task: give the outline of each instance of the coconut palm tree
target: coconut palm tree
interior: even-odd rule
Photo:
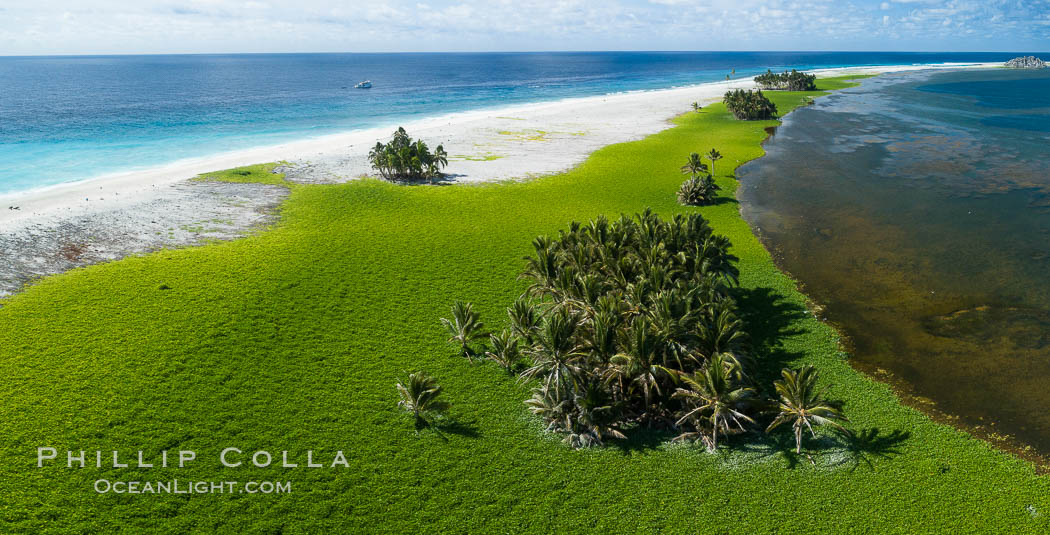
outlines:
[[[569,420],[573,406],[571,395],[563,390],[549,389],[541,386],[532,390],[532,397],[526,400],[525,404],[532,413],[543,418],[547,423],[547,431],[554,431],[566,426]]]
[[[557,249],[552,239],[546,236],[541,236],[533,239],[533,247],[537,256],[528,258],[526,268],[522,273],[519,278],[533,279],[534,283],[528,287],[528,292],[533,295],[538,296],[550,294],[559,275],[560,265]]]
[[[595,361],[601,365],[607,364],[617,352],[618,342],[617,338],[619,334],[624,314],[624,303],[607,294],[602,296],[597,300],[592,313],[589,317],[589,323],[582,336],[586,348]]]
[[[739,259],[728,252],[731,244],[726,237],[708,233],[702,240],[699,245],[693,245],[693,249],[688,251],[690,260],[694,263],[693,269],[706,278],[710,278],[714,281],[720,281],[730,286],[738,284],[739,269],[733,264]],[[713,302],[719,299],[709,298],[707,302]]]
[[[715,162],[723,158],[723,157],[716,149],[712,148],[705,156],[711,163],[711,174],[714,175],[715,171]]]
[[[428,183],[433,184],[433,180],[440,175],[439,166],[434,162],[428,162],[422,172],[422,175],[427,179]]]
[[[433,155],[433,161],[441,167],[444,167],[448,165],[448,154],[440,143],[435,149]]]
[[[712,203],[716,197],[716,192],[721,188],[711,179],[710,174],[702,177],[694,177],[684,181],[677,194],[677,199],[681,204],[691,206],[700,206]]]
[[[701,111],[702,107],[698,102],[694,101],[692,104],[692,109],[697,112]]]
[[[529,354],[534,364],[521,374],[523,379],[542,378],[546,389],[557,389],[572,390],[582,371],[580,358],[583,356],[576,335],[581,322],[579,317],[564,308],[560,308],[544,321],[536,335],[536,346],[531,349]]]
[[[566,428],[567,434],[564,441],[572,447],[577,449],[592,446],[600,446],[606,438],[623,439],[627,437],[614,427],[618,414],[618,406],[611,398],[607,390],[597,380],[584,383],[574,394],[573,401],[574,410],[566,417]]]
[[[779,414],[768,427],[767,432],[785,423],[791,422],[796,440],[796,454],[801,453],[801,447],[803,431],[807,428],[815,439],[814,426],[828,425],[848,434],[847,430],[838,422],[848,421],[839,408],[825,401],[822,396],[828,387],[818,390],[816,386],[818,375],[816,369],[809,364],[798,370],[782,369],[782,379],[774,382],[775,389],[779,396]]]
[[[511,329],[514,335],[521,339],[527,345],[531,345],[533,341],[540,324],[540,317],[535,306],[531,304],[525,296],[520,296],[507,310],[511,325]]]
[[[692,153],[689,158],[686,164],[681,167],[682,174],[688,174],[692,177],[695,178],[702,173],[707,172],[707,166],[702,161],[701,156],[697,153]]]
[[[754,423],[753,419],[742,411],[750,404],[755,391],[748,387],[740,386],[734,378],[734,366],[719,354],[711,358],[703,370],[691,375],[682,374],[681,379],[686,388],[678,388],[673,397],[681,400],[683,405],[680,416],[676,422],[677,426],[690,425],[694,431],[684,433],[676,439],[690,439],[698,436],[702,438],[712,452],[717,449],[719,433],[725,434],[735,431],[745,431],[744,423]],[[705,431],[711,434],[706,436]]]
[[[651,322],[645,316],[639,316],[624,334],[623,351],[610,359],[610,366],[606,369],[603,379],[607,384],[613,384],[624,399],[629,397],[636,387],[641,392],[643,404],[641,408],[646,412],[651,410],[655,401],[664,395],[662,386],[672,381],[676,373],[664,365],[660,354],[664,341],[652,328]]]
[[[425,154],[426,168],[424,174],[428,181],[432,184],[435,178],[441,177],[441,169],[447,166],[448,162],[447,155],[442,145],[439,144],[434,150],[433,154]]]
[[[513,373],[514,369],[520,361],[522,356],[519,345],[519,340],[512,335],[509,330],[504,330],[497,334],[490,335],[490,341],[493,348],[485,353],[486,358],[495,362],[505,369],[509,373]]]
[[[732,304],[728,301],[720,301],[710,305],[704,319],[697,324],[698,348],[702,354],[710,356],[721,353],[740,351],[746,340],[746,335],[743,329],[743,322],[737,317]]]
[[[423,372],[417,372],[409,375],[407,382],[399,379],[396,386],[401,399],[398,404],[399,407],[413,414],[417,428],[430,424],[434,416],[440,415],[446,412],[449,407],[448,403],[441,399],[442,388],[433,377]]]
[[[440,318],[450,335],[449,342],[460,344],[462,355],[473,361],[474,351],[469,347],[472,342],[484,336],[484,323],[480,321],[480,315],[472,308],[474,304],[457,300],[451,308],[452,312],[452,319]]]

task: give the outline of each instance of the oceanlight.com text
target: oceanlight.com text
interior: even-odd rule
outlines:
[[[166,481],[113,481],[105,479],[99,479],[94,482],[93,487],[96,493],[103,494],[291,494],[292,486],[290,481],[249,481],[244,483],[237,481],[188,481],[175,479]]]

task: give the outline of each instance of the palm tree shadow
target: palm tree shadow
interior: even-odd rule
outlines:
[[[480,438],[481,434],[475,420],[468,422],[456,420],[451,420],[438,426],[438,429],[443,432],[468,438]]]
[[[899,449],[901,444],[911,438],[911,432],[898,429],[886,434],[881,434],[877,427],[861,430],[849,438],[846,445],[854,470],[862,463],[870,468],[874,466],[873,460],[888,459],[901,453]]]
[[[458,178],[466,176],[465,174],[457,173],[442,173],[440,176],[432,181],[431,184],[436,185],[451,185],[457,182]]]
[[[463,174],[449,173],[443,173],[437,177],[429,179],[424,178],[416,179],[390,179],[389,182],[399,185],[408,186],[440,186],[451,185],[457,182],[456,178],[467,176]]]
[[[614,446],[624,454],[653,450],[668,443],[678,434],[666,429],[635,429],[625,432],[627,439],[611,440],[604,443],[609,446]]]
[[[769,288],[758,288],[735,288],[732,295],[737,301],[745,330],[749,335],[752,354],[756,356],[752,374],[754,380],[760,384],[769,384],[780,377],[780,370],[788,363],[800,357],[801,353],[785,351],[782,347],[783,338],[804,333],[795,323],[806,317],[806,308],[786,299],[784,295]]]
[[[786,429],[765,435],[759,435],[753,440],[740,445],[739,450],[754,454],[760,459],[779,458],[787,462],[787,469],[793,469],[802,464],[817,464],[827,467],[850,465],[850,472],[854,471],[862,464],[873,469],[875,460],[892,458],[900,453],[899,446],[911,437],[911,432],[899,430],[886,434],[881,434],[879,428],[868,428],[851,435],[840,433],[819,436],[816,440],[808,438],[803,442],[802,453],[795,453],[795,439],[793,433]]]
[[[416,433],[419,434],[426,430],[432,431],[437,437],[446,442],[449,441],[448,435],[455,435],[467,438],[480,438],[481,435],[475,421],[466,422],[450,418],[446,418],[439,421],[431,422],[416,422],[415,427]]]
[[[794,470],[799,464],[800,456],[794,453],[794,438],[790,433],[778,432],[769,434],[753,432],[748,435],[747,440],[734,444],[733,450],[754,456],[756,460],[761,461],[773,459],[779,459],[786,463],[785,469]]]
[[[717,206],[727,204],[739,204],[739,202],[736,198],[722,196],[718,196],[710,205]]]
[[[805,317],[807,312],[805,308],[787,300],[785,296],[766,286],[756,288],[734,288],[733,295],[738,304],[753,346],[757,348],[778,345],[781,338],[800,334],[805,332],[791,324]]]

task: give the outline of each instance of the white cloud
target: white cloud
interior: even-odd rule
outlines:
[[[44,5],[38,0],[3,0],[4,24],[0,26],[0,54],[73,53],[305,51],[655,49],[695,50],[940,48],[1000,49],[1015,41],[1017,49],[1050,49],[1050,36],[1046,16],[1050,11],[1050,0],[607,0],[602,3],[580,0],[371,0],[367,2],[332,0],[137,0],[134,4],[121,0],[53,0]],[[960,37],[977,30],[982,41]]]

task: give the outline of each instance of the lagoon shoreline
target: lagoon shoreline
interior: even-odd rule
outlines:
[[[982,139],[957,119],[997,114],[979,98],[960,92],[954,100],[937,100],[937,94],[926,90],[965,82],[994,84],[998,94],[1010,94],[1008,81],[1027,74],[1009,69],[997,72],[963,71],[882,78],[841,93],[786,119],[766,145],[767,155],[739,168],[741,212],[780,270],[795,279],[814,304],[812,310],[841,334],[855,370],[891,386],[904,404],[917,409],[935,421],[960,429],[1031,463],[1044,475],[1050,468],[1038,383],[1044,376],[1045,293],[1024,269],[1027,255],[1016,249],[1027,231],[1038,248],[1040,235],[1048,232],[1033,215],[1017,224],[1007,213],[1023,214],[1035,208],[1044,186],[1039,179],[1039,162],[1046,157],[1038,148],[1018,159],[1023,150],[1009,131],[994,129]],[[981,159],[1006,163],[994,179],[973,179]],[[1032,288],[1022,300],[1010,301],[1013,287]],[[1003,210],[1003,198],[1016,198],[1017,192],[1032,192]],[[1010,384],[1010,396],[989,400],[989,393],[1003,391]],[[962,231],[983,226],[996,229],[985,233]],[[956,232],[974,247],[969,249],[953,238]],[[977,111],[960,101],[974,99]],[[910,145],[912,138],[930,143]],[[939,142],[950,150],[932,149]]]
[[[401,123],[413,137],[425,140],[432,146],[443,142],[450,155],[449,174],[454,182],[482,182],[521,179],[556,173],[572,168],[597,149],[612,144],[635,140],[670,127],[669,119],[687,110],[694,100],[703,104],[719,101],[726,90],[756,87],[751,78],[665,89],[637,91],[482,109]],[[268,162],[291,162],[318,166],[313,182],[336,182],[354,179],[370,173],[366,155],[376,141],[386,141],[397,125],[390,125],[229,152],[207,157],[185,159],[150,168],[133,170],[22,191],[0,194],[0,208],[18,207],[18,210],[0,209],[0,227],[9,230],[30,222],[38,224],[48,217],[84,214],[124,206],[156,195],[156,188],[220,170]],[[1001,67],[1001,63],[956,63],[834,68],[811,71],[819,76],[830,77],[851,74],[874,74],[933,69],[982,68]]]
[[[376,141],[388,139],[392,127],[380,127],[180,161],[150,169],[131,171],[0,196],[0,242],[5,245],[0,261],[0,297],[17,292],[26,282],[76,267],[170,247],[193,245],[216,239],[231,239],[267,223],[282,194],[252,185],[205,186],[192,178],[225,169],[276,161],[290,183],[339,183],[370,175],[367,153]],[[751,78],[668,89],[630,92],[477,110],[404,123],[410,134],[433,145],[444,144],[449,154],[448,183],[476,183],[527,179],[567,171],[584,161],[592,152],[609,145],[637,140],[674,126],[669,120],[689,109],[692,101],[705,105],[718,101],[727,90],[756,87]],[[878,74],[931,69],[994,68],[1000,63],[855,67],[814,70],[815,75],[826,77],[854,74]]]

